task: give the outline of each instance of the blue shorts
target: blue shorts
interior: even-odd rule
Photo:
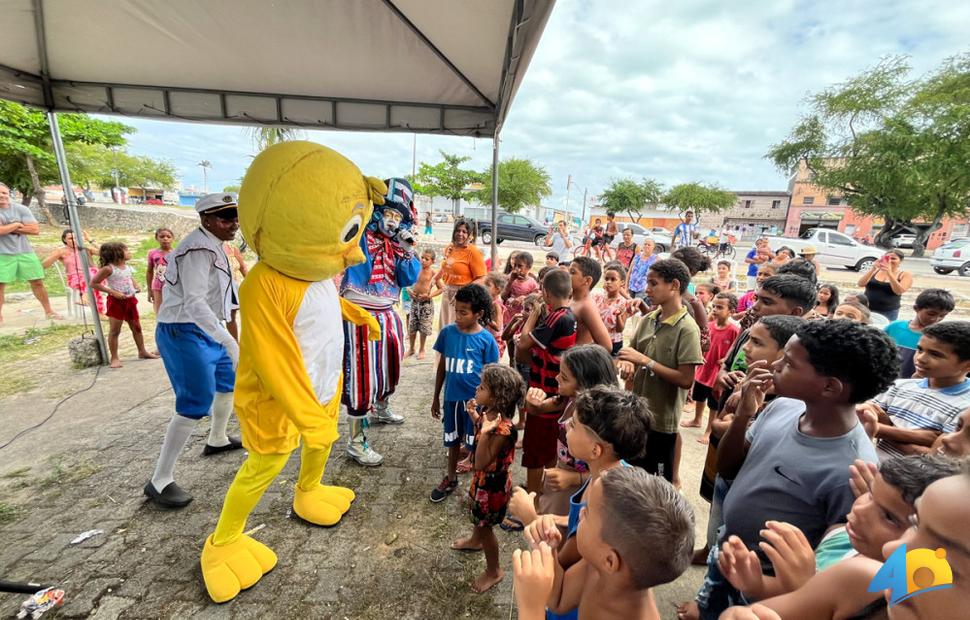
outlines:
[[[475,429],[471,416],[467,413],[464,401],[445,401],[443,407],[444,447],[457,447],[461,441],[469,450],[474,445]]]
[[[185,417],[197,419],[209,415],[215,392],[228,393],[234,390],[235,374],[231,361],[224,347],[217,343],[193,323],[157,323],[155,339],[167,373],[176,396],[176,412]]]

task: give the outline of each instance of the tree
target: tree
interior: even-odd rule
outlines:
[[[460,200],[471,198],[475,191],[468,188],[470,184],[481,180],[481,175],[475,171],[462,168],[461,165],[470,160],[470,157],[450,154],[443,151],[439,151],[443,161],[433,165],[422,162],[415,177],[411,182],[416,193],[431,197],[438,196],[451,199],[453,204],[453,215],[459,215],[460,209]]]
[[[709,212],[713,213],[723,211],[736,203],[738,197],[733,193],[712,185],[705,185],[693,182],[676,185],[666,192],[662,198],[663,203],[681,213],[690,210],[698,215],[704,212]]]
[[[0,100],[0,171],[12,186],[16,187],[24,197],[25,205],[29,205],[31,198],[37,199],[40,211],[50,224],[54,221],[47,206],[44,186],[59,181],[47,118],[43,112],[30,109],[15,103]],[[77,143],[123,146],[126,142],[125,136],[135,129],[120,122],[96,120],[84,114],[60,114],[58,118],[61,134],[65,147]],[[72,188],[63,188],[68,192]]]
[[[237,193],[241,190],[241,185],[235,184],[237,185],[233,185],[225,186],[222,191],[225,192],[233,193]]]
[[[527,159],[511,158],[499,163],[498,175],[499,179],[498,194],[498,203],[506,212],[515,213],[527,206],[535,206],[540,204],[542,199],[551,195],[550,178],[546,170]],[[492,200],[492,176],[490,169],[480,173],[480,178],[484,179],[485,187],[473,193],[472,197],[484,204],[490,204]]]
[[[639,182],[629,178],[613,180],[610,186],[600,194],[600,202],[608,214],[625,213],[629,216],[631,220],[638,223],[642,212],[647,204],[655,204],[661,201],[663,190],[660,183],[652,179],[643,179]]]
[[[816,95],[810,100],[812,110],[792,131],[788,138],[770,149],[767,155],[781,170],[790,171],[803,163],[812,174],[814,184],[844,196],[852,210],[884,219],[885,223],[875,242],[885,246],[893,235],[906,229],[916,231],[913,256],[924,254],[926,238],[941,225],[943,217],[967,216],[970,205],[970,53],[945,60],[937,70],[924,78],[909,80],[910,65],[901,57],[888,58],[861,74]]]
[[[122,177],[128,180],[127,185],[141,188],[144,196],[146,188],[166,188],[174,186],[177,174],[175,167],[169,162],[157,161],[145,156],[134,156],[129,163],[130,167],[122,172]]]
[[[302,139],[305,133],[300,129],[287,127],[265,126],[258,126],[247,129],[256,152],[260,152],[268,147],[281,142]]]

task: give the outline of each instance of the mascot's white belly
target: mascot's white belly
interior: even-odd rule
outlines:
[[[301,306],[294,321],[293,330],[300,347],[305,367],[318,400],[322,404],[329,403],[337,393],[343,362],[344,340],[343,324],[338,294],[332,279],[312,283],[305,292]]]

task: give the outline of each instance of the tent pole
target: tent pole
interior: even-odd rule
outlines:
[[[75,246],[80,257],[82,266],[82,274],[84,279],[87,295],[87,302],[92,314],[95,335],[101,355],[102,364],[108,364],[109,358],[95,298],[91,284],[89,255],[85,247],[82,231],[77,210],[76,200],[68,168],[66,154],[59,129],[57,117],[55,112],[48,110],[47,115],[57,164],[67,206],[70,226],[73,234]],[[72,294],[69,288],[68,295]]]
[[[500,141],[498,132],[496,132],[493,138],[492,186],[491,232],[491,263],[493,271],[498,269],[497,254],[497,240],[498,234],[497,221],[498,199],[498,189],[499,177],[498,173],[499,159],[499,147]]]

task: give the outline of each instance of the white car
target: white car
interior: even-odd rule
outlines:
[[[970,239],[956,239],[949,242],[935,250],[930,261],[930,265],[937,274],[946,275],[956,270],[960,276],[970,276]]]
[[[627,222],[617,222],[617,228],[619,233],[613,241],[610,247],[617,248],[622,241],[622,233],[624,229],[629,228],[633,231],[633,242],[639,247],[646,238],[653,240],[656,247],[655,252],[658,253],[667,251],[672,233],[662,228],[663,234],[657,234],[657,228],[646,229],[638,224]]]
[[[814,247],[817,252],[817,259],[819,263],[826,266],[843,267],[857,271],[866,272],[885,252],[878,248],[861,244],[843,233],[833,230],[818,228],[808,230],[798,238],[778,237],[767,237],[772,252],[777,252],[784,247],[793,250],[796,255],[805,247]]]

